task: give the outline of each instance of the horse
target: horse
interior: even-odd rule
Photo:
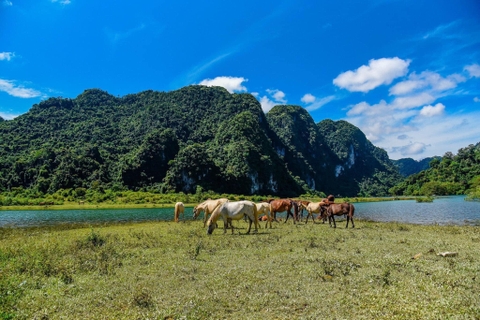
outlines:
[[[233,225],[231,222],[233,220],[238,220],[242,219],[246,215],[249,219],[249,226],[247,232],[248,235],[251,229],[252,221],[255,225],[254,233],[258,233],[258,212],[255,203],[249,201],[243,200],[245,201],[226,202],[221,205],[214,210],[209,219],[207,223],[208,228],[207,233],[208,235],[212,234],[217,225],[216,221],[222,216],[224,223],[224,235],[225,233],[230,221],[231,230],[233,235],[234,230]]]
[[[270,211],[274,221],[279,222],[276,218],[276,213],[278,212],[282,212],[286,211],[287,212],[287,216],[285,222],[286,223],[288,219],[289,216],[292,216],[292,218],[295,225],[298,215],[298,206],[296,202],[290,199],[276,199],[270,201]],[[291,210],[292,206],[294,209],[294,214],[292,214]]]
[[[207,221],[207,217],[212,214],[215,209],[215,208],[228,201],[228,199],[226,198],[219,198],[221,199],[211,200],[207,200],[201,203],[194,207],[193,212],[193,218],[194,220],[199,216],[202,211],[204,212],[204,228],[206,225]]]
[[[303,211],[307,209],[307,205],[311,202],[310,201],[302,200],[297,200],[296,202],[298,206],[299,210],[299,220],[302,221],[303,221]]]
[[[179,222],[179,215],[182,214],[183,216],[183,218],[185,218],[184,211],[184,204],[182,202],[178,202],[175,204],[174,215],[174,220],[175,222]]]
[[[270,209],[270,204],[265,202],[260,202],[262,203],[256,203],[256,205],[257,211],[259,216],[263,214],[267,215],[266,216],[266,220],[262,220],[262,221],[266,221],[265,227],[266,229],[269,222],[270,224],[270,228],[272,228],[272,219]]]
[[[349,221],[351,220],[352,224],[352,228],[354,228],[354,222],[353,217],[355,209],[353,205],[354,204],[346,203],[337,203],[325,204],[325,202],[322,206],[323,210],[325,210],[329,220],[330,228],[332,225],[332,221],[333,219],[334,228],[336,228],[336,223],[334,217],[336,215],[346,215],[347,219],[346,228],[348,228]]]
[[[323,202],[311,202],[306,206],[307,214],[306,223],[308,223],[309,216],[310,217],[311,217],[314,224],[315,224],[315,219],[314,221],[313,213],[321,214],[322,212],[322,206]]]

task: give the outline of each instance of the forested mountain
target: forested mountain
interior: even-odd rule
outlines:
[[[460,149],[455,156],[450,151],[440,158],[434,158],[429,164],[430,168],[408,177],[389,191],[393,194],[400,195],[442,195],[465,194],[473,188],[480,186],[480,142],[475,145],[472,144],[467,147]]]
[[[404,158],[396,160],[392,160],[393,162],[399,169],[400,174],[404,177],[407,177],[413,174],[419,173],[420,172],[429,168],[429,163],[434,159],[441,159],[441,157],[428,157],[418,161],[411,158]]]
[[[373,146],[359,129],[343,121],[335,122],[326,119],[317,125],[303,108],[296,106],[276,106],[265,116],[256,98],[249,94],[231,94],[221,87],[190,86],[171,92],[146,91],[121,97],[116,97],[97,89],[87,90],[74,99],[51,98],[33,106],[29,112],[12,120],[0,122],[0,191],[19,187],[42,193],[50,193],[60,189],[77,188],[150,190],[160,192],[177,191],[194,192],[199,188],[224,193],[294,196],[307,192],[321,192],[339,194],[346,196],[367,195],[382,195],[399,180],[399,175],[384,151]]]
[[[389,186],[394,185],[401,180],[398,170],[393,164],[389,158],[385,150],[374,146],[360,129],[345,121],[322,120],[318,125],[320,134],[323,136],[327,147],[338,159],[334,164],[335,183],[339,194],[357,194],[363,196],[388,195]]]

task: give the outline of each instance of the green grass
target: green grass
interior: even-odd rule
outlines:
[[[273,229],[261,229],[258,234],[245,235],[247,224],[242,221],[233,223],[238,228],[232,236],[229,230],[225,236],[221,228],[208,237],[201,221],[101,225],[82,227],[69,225],[26,229],[0,229],[0,319],[285,319],[417,319],[480,318],[480,256],[480,228],[465,226],[427,226],[392,223],[379,223],[357,220],[355,229],[344,229],[345,221],[338,223],[337,230],[322,224],[307,224],[275,223]],[[436,254],[443,251],[458,251],[457,257],[441,257]]]

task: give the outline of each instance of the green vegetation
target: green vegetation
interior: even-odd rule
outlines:
[[[173,222],[103,225],[84,227],[71,225],[22,229],[0,228],[0,319],[32,319],[43,318],[91,319],[96,318],[119,319],[151,318],[158,319],[246,319],[328,318],[345,319],[423,319],[480,318],[479,273],[480,232],[478,227],[429,226],[357,221],[355,229],[344,229],[344,222],[334,229],[322,224],[274,224],[274,229],[261,229],[257,235],[244,235],[247,225],[244,221],[233,222],[238,228],[234,235],[216,230],[212,236],[208,236],[199,221]],[[457,252],[457,256],[443,257],[436,254],[444,251]]]
[[[61,190],[85,189],[95,193],[124,191],[128,190],[166,194],[173,193],[195,194],[197,187],[219,193],[291,197],[306,193],[317,194],[323,193],[347,196],[385,196],[389,188],[399,181],[400,177],[384,151],[373,146],[357,128],[345,122],[323,121],[317,125],[303,108],[296,106],[276,106],[265,116],[259,103],[251,94],[231,94],[221,87],[189,86],[172,92],[146,91],[121,97],[116,97],[97,89],[87,90],[74,99],[51,98],[33,106],[29,112],[9,121],[0,121],[0,192],[11,192],[21,187],[38,197],[49,197]]]
[[[364,197],[379,196],[385,196],[389,194],[389,188],[399,182],[401,179],[398,169],[389,158],[385,150],[374,146],[366,137],[360,129],[345,121],[340,121],[324,120],[318,124],[320,134],[324,137],[325,141],[329,148],[339,160],[335,168],[335,177],[334,181],[339,189],[338,193],[342,195],[352,196],[353,195]]]
[[[435,158],[430,163],[430,168],[419,173],[410,176],[389,190],[392,195],[411,195],[415,196],[420,195],[446,195],[465,194],[472,193],[473,199],[477,188],[480,184],[480,142],[475,145],[471,145],[458,151],[457,156],[448,151],[441,159]]]
[[[432,202],[434,201],[434,197],[430,196],[425,196],[427,197],[417,197],[415,198],[416,202],[422,203],[425,202]]]

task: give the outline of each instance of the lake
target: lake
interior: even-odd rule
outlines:
[[[356,208],[355,217],[361,219],[384,222],[392,221],[417,224],[464,225],[480,225],[480,202],[472,202],[464,201],[464,196],[437,197],[432,203],[418,203],[414,200],[406,200],[375,202],[354,203]],[[112,209],[68,210],[26,210],[0,211],[0,227],[23,227],[70,223],[103,223],[115,221],[120,222],[161,221],[173,220],[173,208],[150,208],[146,209]],[[186,219],[191,219],[193,214],[193,208],[186,207],[185,212]],[[281,213],[278,217],[285,217]]]

